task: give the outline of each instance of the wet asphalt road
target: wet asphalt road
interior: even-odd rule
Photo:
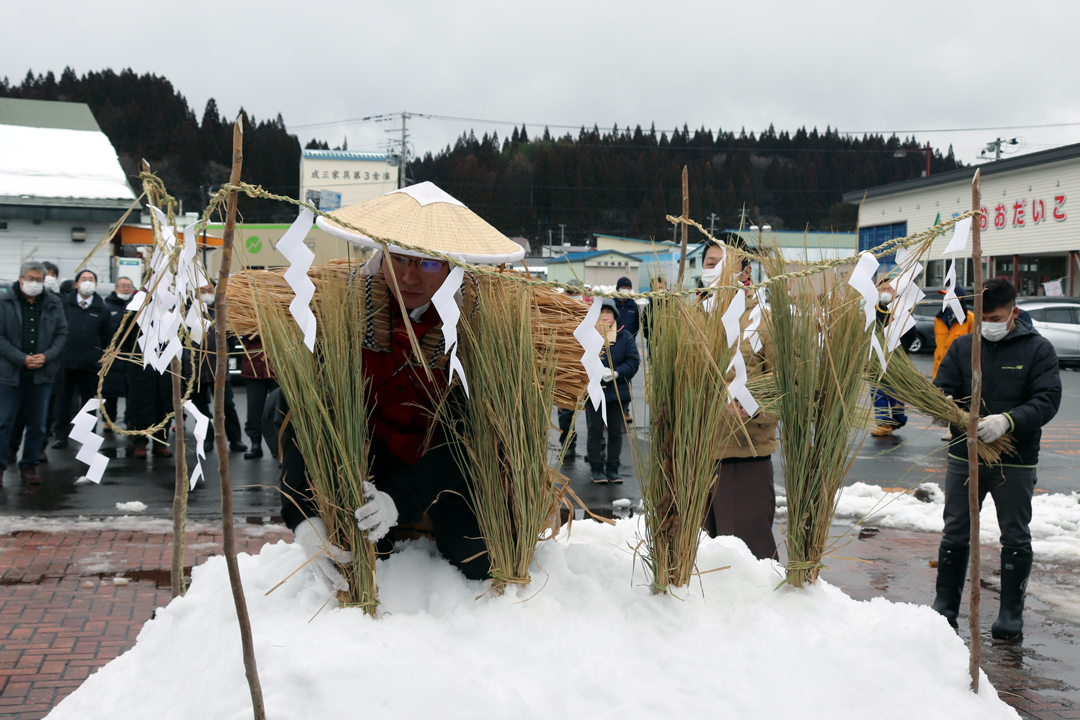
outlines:
[[[39,489],[23,485],[12,462],[0,488],[0,514],[24,516],[104,516],[121,514],[115,504],[137,500],[147,504],[146,516],[170,516],[176,464],[173,459],[151,458],[142,461],[130,457],[124,438],[107,434],[102,450],[111,460],[101,485],[75,485],[86,466],[74,459],[78,443],[65,450],[47,450],[51,462],[38,466],[43,482]],[[861,482],[888,487],[911,487],[923,481],[943,481],[946,448],[940,428],[931,428],[926,417],[911,416],[907,426],[888,439],[865,438],[846,484]],[[1062,369],[1064,396],[1061,411],[1045,430],[1039,469],[1039,490],[1062,494],[1078,489],[1080,443],[1080,372]],[[229,453],[236,516],[261,521],[280,515],[280,494],[276,488],[278,474],[276,461],[266,451],[260,460],[245,460],[242,453]],[[622,464],[626,480],[620,484],[592,484],[584,457],[586,432],[584,412],[578,416],[578,459],[559,468],[569,478],[576,494],[592,509],[609,512],[613,501],[627,498],[635,507],[641,498],[631,458],[631,443],[623,443]],[[211,453],[204,464],[206,479],[189,496],[189,512],[192,517],[211,518],[220,514],[220,492],[216,453]],[[647,444],[648,408],[638,401],[633,410],[635,434],[643,453]],[[243,385],[235,386],[237,406],[242,418],[246,405]],[[916,363],[929,374],[931,363],[929,355],[916,356]],[[635,397],[642,397],[642,372],[634,382]],[[776,462],[778,491],[783,492],[780,464]],[[554,456],[557,433],[552,433],[551,446]],[[189,469],[194,461],[193,451],[187,452]],[[187,433],[189,449],[192,442],[190,421]]]

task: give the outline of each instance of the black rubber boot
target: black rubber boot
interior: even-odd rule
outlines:
[[[992,638],[1010,640],[1022,635],[1025,594],[1032,565],[1032,551],[1003,548],[1001,554],[1001,590],[999,614],[991,629]]]
[[[944,617],[953,628],[957,627],[957,621],[967,570],[969,555],[969,548],[943,545],[939,548],[939,555],[936,585],[936,597],[932,608]]]

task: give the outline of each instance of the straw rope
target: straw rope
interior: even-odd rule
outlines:
[[[199,223],[204,228],[215,208],[234,190],[253,198],[261,198],[282,202],[309,209],[317,216],[325,217],[336,224],[358,234],[371,238],[376,243],[392,245],[424,254],[463,268],[479,276],[500,274],[497,270],[464,262],[441,252],[390,238],[383,237],[348,223],[305,202],[286,196],[269,193],[260,186],[241,182],[237,185],[223,184],[211,199]],[[927,230],[904,237],[890,240],[875,248],[872,253],[876,258],[890,254],[899,249],[927,243],[951,229],[957,222],[980,214],[975,210],[971,210]],[[777,275],[749,287],[754,290],[779,282],[819,274],[833,268],[857,263],[862,253],[817,264],[805,269]],[[640,298],[689,296],[701,293],[713,293],[726,290],[747,289],[740,286],[714,286],[675,291],[653,291],[637,293],[590,291],[591,296],[618,298]],[[510,279],[515,282],[534,287],[542,287],[580,292],[580,288],[564,283],[536,279],[515,273]],[[712,238],[698,223],[680,218],[673,218],[669,216],[669,220],[691,224]]]

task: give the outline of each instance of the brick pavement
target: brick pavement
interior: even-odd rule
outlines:
[[[125,531],[86,531],[63,533],[21,531],[0,537],[0,717],[24,720],[42,718],[94,671],[134,645],[138,633],[157,607],[167,604],[171,598],[170,578],[172,535]],[[188,576],[192,567],[221,552],[222,536],[219,532],[187,532],[184,562]],[[236,547],[243,552],[257,552],[264,543],[284,538],[291,541],[292,534],[285,531],[251,537],[238,530]]]

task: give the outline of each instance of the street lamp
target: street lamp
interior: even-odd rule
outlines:
[[[931,173],[931,167],[930,167],[932,151],[928,141],[925,148],[914,147],[900,148],[894,152],[893,157],[898,158],[906,157],[907,153],[912,152],[918,152],[925,153],[926,159],[926,167],[924,176],[929,176]]]

